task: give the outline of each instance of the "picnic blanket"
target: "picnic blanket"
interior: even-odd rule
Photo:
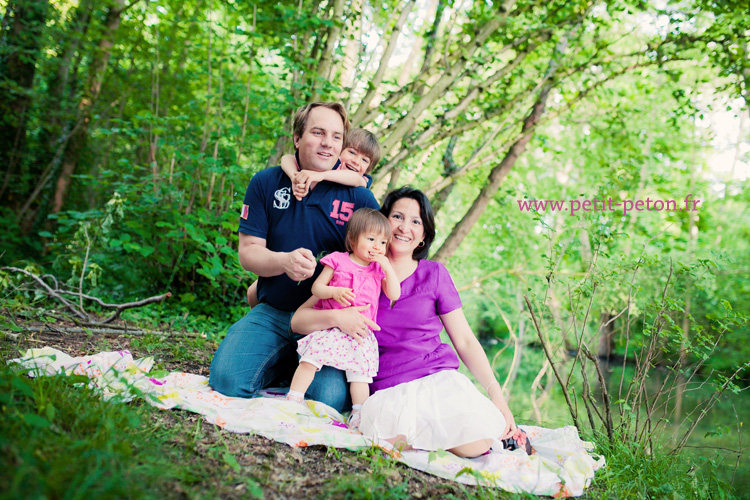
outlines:
[[[304,404],[288,401],[283,397],[269,395],[252,399],[227,397],[211,389],[206,377],[182,372],[150,373],[154,363],[151,357],[136,360],[128,351],[104,352],[89,356],[72,357],[56,349],[45,347],[27,350],[23,357],[7,361],[12,367],[26,370],[31,377],[60,374],[86,376],[89,380],[89,386],[99,391],[105,400],[116,399],[126,402],[138,397],[163,410],[178,408],[203,415],[205,420],[230,432],[255,434],[297,447],[324,445],[353,450],[377,446],[405,465],[447,479],[467,484],[490,486],[513,492],[523,492],[558,497],[581,496],[593,477],[595,472],[605,464],[605,459],[592,453],[593,444],[581,440],[574,426],[552,429],[522,425],[537,453],[529,457],[523,450],[507,451],[498,442],[489,454],[473,459],[463,459],[446,452],[408,451],[399,452],[385,441],[374,441],[347,427],[343,416],[332,408],[320,402],[308,401]]]

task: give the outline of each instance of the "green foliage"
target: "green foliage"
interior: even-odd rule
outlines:
[[[650,456],[643,449],[633,448],[625,444],[610,443],[599,447],[598,451],[607,458],[607,466],[598,471],[587,493],[587,498],[596,499],[624,498],[637,499],[663,498],[668,499],[727,499],[736,498],[736,494],[732,487],[717,478],[715,464],[704,465],[705,474],[697,474],[695,465],[687,460],[676,458],[667,454],[666,450],[660,449]],[[602,444],[607,440],[601,439]]]
[[[85,255],[90,254],[84,277],[91,295],[110,297],[116,301],[124,302],[171,291],[174,297],[166,303],[160,313],[172,311],[175,316],[189,310],[193,314],[210,318],[215,326],[230,322],[237,314],[236,308],[226,307],[227,303],[241,304],[245,286],[250,283],[239,266],[232,234],[236,223],[236,211],[211,211],[201,207],[186,215],[170,197],[146,197],[137,189],[131,189],[124,195],[116,192],[103,211],[63,212],[56,217],[58,230],[54,237],[57,243],[52,244],[56,258],[53,267],[57,276],[66,277],[69,285],[77,288]],[[128,199],[142,196],[139,203],[130,203]],[[197,300],[198,297],[214,297],[213,301]]]
[[[99,396],[84,388],[79,377],[55,377],[33,380],[3,368],[0,374],[1,405],[2,411],[0,441],[4,473],[0,481],[0,487],[8,498],[62,497],[67,498],[91,496],[140,498],[151,497],[159,490],[168,495],[170,484],[179,478],[179,472],[165,459],[161,450],[168,442],[162,437],[155,437],[141,412],[121,404],[101,402]]]

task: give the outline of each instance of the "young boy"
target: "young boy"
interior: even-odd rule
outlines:
[[[282,169],[293,182],[293,194],[298,201],[308,194],[311,184],[323,181],[328,181],[344,185],[356,187],[369,187],[372,181],[368,174],[380,160],[380,145],[373,134],[363,129],[354,129],[348,134],[337,165],[332,170],[324,172],[317,172],[299,169],[296,155],[284,155],[281,159],[280,164]]]
[[[380,160],[380,146],[375,136],[370,132],[359,128],[352,130],[348,133],[337,164],[332,170],[323,172],[301,170],[296,155],[285,155],[281,158],[280,165],[285,174],[292,180],[294,196],[299,202],[308,194],[312,184],[322,181],[327,181],[343,185],[357,187],[369,187],[373,181],[369,174]],[[257,293],[257,280],[247,289],[247,297],[248,303],[251,308],[258,304]]]

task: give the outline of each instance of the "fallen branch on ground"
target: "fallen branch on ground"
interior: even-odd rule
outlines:
[[[30,277],[35,282],[39,289],[49,296],[55,298],[66,306],[74,315],[92,325],[95,326],[105,325],[117,319],[122,312],[127,309],[144,306],[151,303],[160,302],[167,298],[172,297],[170,292],[138,301],[130,302],[122,304],[109,304],[96,297],[60,288],[56,279],[52,277],[54,284],[54,289],[42,279],[47,276],[40,277],[26,270],[14,267],[2,267],[0,270],[15,272]],[[91,316],[81,307],[74,304],[62,296],[69,295],[82,299],[86,299],[96,303],[103,308],[111,309],[115,309],[114,313],[102,321],[99,322],[93,321]]]
[[[139,336],[146,335],[154,335],[162,337],[203,337],[204,334],[193,332],[182,332],[174,331],[170,332],[153,330],[133,329],[124,330],[120,328],[109,327],[105,328],[84,328],[80,327],[60,328],[51,328],[49,325],[44,327],[23,327],[25,331],[33,333],[41,333],[68,334],[83,333],[102,334],[129,335]]]

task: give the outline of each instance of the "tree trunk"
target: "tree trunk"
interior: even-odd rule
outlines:
[[[0,82],[0,165],[7,166],[0,190],[0,200],[4,197],[15,171],[19,167],[26,139],[26,127],[27,113],[32,101],[32,89],[40,43],[45,25],[48,0],[20,0],[8,3],[6,10],[2,35],[0,42],[6,55],[0,61],[0,74],[3,78]]]
[[[460,77],[478,50],[483,47],[488,38],[498,30],[504,23],[510,10],[507,5],[498,7],[498,14],[477,30],[473,39],[467,44],[467,48],[460,55],[451,67],[447,69],[421,98],[417,100],[404,117],[399,120],[381,143],[382,153],[385,158],[393,148],[402,141],[405,136],[412,128],[422,114],[426,110],[443,95],[447,88],[456,82]],[[510,0],[508,4],[514,4]]]
[[[416,0],[408,0],[390,34],[387,45],[379,62],[378,68],[369,83],[369,87],[368,91],[358,107],[357,111],[351,116],[351,122],[353,126],[360,126],[362,120],[369,110],[370,104],[379,91],[379,87],[389,63],[390,59],[396,48],[397,42],[403,26]]]
[[[48,90],[44,106],[47,111],[46,118],[41,124],[41,130],[39,142],[40,148],[37,153],[34,167],[37,172],[41,172],[49,163],[55,155],[61,143],[60,138],[69,132],[72,126],[70,122],[76,120],[75,100],[71,98],[78,92],[75,83],[75,77],[78,69],[73,65],[80,62],[80,57],[75,57],[79,50],[89,28],[93,6],[92,0],[82,0],[72,14],[70,22],[66,26],[64,40],[60,43],[61,47],[60,53],[53,63],[54,72],[48,83]]]
[[[91,63],[85,91],[78,108],[79,117],[83,122],[71,138],[65,153],[62,166],[62,170],[58,179],[53,202],[52,213],[58,213],[62,208],[70,185],[71,179],[87,141],[88,127],[90,123],[92,107],[99,95],[106,71],[114,41],[114,36],[120,24],[122,11],[126,0],[114,0],[108,10],[100,41]]]
[[[283,132],[278,132],[278,136],[275,143],[273,151],[269,157],[267,164],[267,167],[276,166],[280,164],[280,158],[284,155],[286,150],[291,143],[291,137]],[[293,116],[296,110],[291,110],[291,112],[287,114],[287,117],[281,130],[286,131],[292,131]]]
[[[474,79],[460,101],[422,130],[412,139],[406,141],[397,154],[390,158],[388,162],[381,167],[375,177],[377,181],[413,152],[439,142],[446,138],[453,137],[469,131],[497,116],[505,114],[515,106],[527,92],[523,91],[510,101],[504,102],[492,112],[485,111],[480,119],[469,120],[460,126],[456,126],[456,119],[487,89],[517,68],[530,53],[537,47],[539,43],[535,42],[529,44],[524,50],[517,50],[517,56],[488,78]],[[478,151],[456,173],[460,173],[464,169],[469,169],[478,164],[475,160]],[[426,88],[415,80],[410,86],[418,87],[419,92],[424,92]],[[450,177],[439,187],[432,189],[433,193],[454,180]],[[500,52],[513,48],[517,45],[518,41],[503,48]],[[490,136],[485,143],[491,142],[496,133]],[[544,40],[548,37],[547,33],[540,35]],[[529,87],[528,94],[531,94],[533,87]]]
[[[339,41],[339,36],[341,32],[343,22],[342,18],[344,10],[344,0],[335,0],[333,5],[332,24],[329,28],[326,40],[326,44],[318,68],[318,78],[328,81],[331,75],[331,71],[333,64],[333,56],[336,45]],[[313,87],[312,102],[318,101],[321,95],[320,90],[320,84],[313,80]]]
[[[546,109],[546,102],[554,83],[552,78],[559,66],[563,55],[567,49],[567,36],[563,36],[555,48],[545,76],[547,80],[542,86],[537,100],[528,116],[524,121],[522,129],[523,134],[509,149],[503,160],[492,169],[487,182],[465,216],[453,229],[447,239],[433,257],[437,261],[445,263],[452,257],[458,247],[489,204],[490,200],[527,146],[533,136],[536,123],[540,120]]]
[[[442,159],[444,167],[443,176],[448,177],[452,175],[458,168],[453,157],[453,152],[458,139],[457,136],[453,136],[449,141]],[[440,210],[455,186],[455,183],[451,183],[439,191],[436,195],[432,197],[432,203],[433,211],[436,215]]]
[[[346,24],[346,32],[344,37],[349,39],[346,46],[342,62],[338,65],[339,69],[338,81],[343,89],[349,89],[348,95],[345,101],[345,106],[348,110],[352,92],[356,79],[357,68],[361,60],[361,53],[362,45],[360,41],[362,34],[362,16],[356,16],[353,20]],[[351,10],[354,12],[361,12],[362,8],[362,0],[354,0],[351,4]]]

